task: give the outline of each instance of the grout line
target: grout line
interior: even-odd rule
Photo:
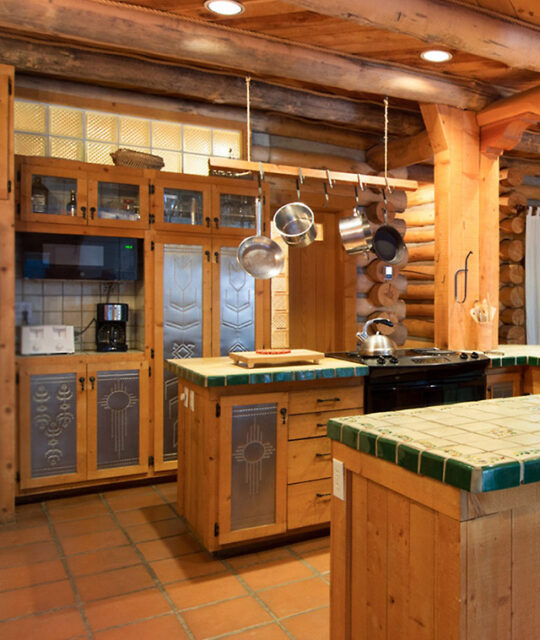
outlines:
[[[108,510],[110,515],[115,521],[118,527],[126,537],[140,559],[143,565],[149,573],[158,589],[169,605],[172,611],[177,618],[184,630],[190,640],[196,640],[194,636],[186,622],[183,618],[180,612],[170,597],[163,584],[143,554],[138,548],[136,544],[132,539],[125,527],[121,525],[117,518],[115,513],[107,502],[106,498],[103,494],[99,494],[102,501]]]
[[[89,624],[75,580],[72,574],[63,549],[62,543],[57,535],[53,521],[48,509],[46,502],[41,503],[44,512],[47,517],[52,536],[58,550],[65,571],[74,593],[76,606],[81,616],[88,638],[91,640],[95,637]]]

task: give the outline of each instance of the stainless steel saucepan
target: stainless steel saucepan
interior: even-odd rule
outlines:
[[[357,205],[353,210],[353,216],[339,219],[339,231],[344,249],[348,254],[353,254],[370,251],[372,248],[372,233],[371,228],[366,216]]]
[[[276,276],[282,271],[284,264],[284,255],[282,249],[276,242],[262,234],[262,205],[261,198],[256,198],[256,235],[244,239],[240,244],[237,251],[237,259],[243,270],[253,277],[259,279],[269,279]]]

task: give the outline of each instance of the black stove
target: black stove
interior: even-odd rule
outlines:
[[[484,399],[486,391],[486,382],[485,371],[489,363],[489,358],[483,354],[472,352],[460,352],[431,348],[427,349],[407,349],[397,350],[390,356],[364,356],[355,351],[330,353],[326,356],[368,366],[369,370],[364,383],[364,409],[367,413],[445,404]]]

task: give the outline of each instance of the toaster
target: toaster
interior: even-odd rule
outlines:
[[[74,353],[74,327],[63,325],[31,325],[31,326],[21,326],[21,354],[26,355],[38,355],[68,353]]]

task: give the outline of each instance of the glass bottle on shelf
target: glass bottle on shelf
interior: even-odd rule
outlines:
[[[48,213],[48,200],[49,190],[42,182],[40,176],[33,176],[31,198],[32,204],[32,211],[35,213]]]
[[[66,211],[67,215],[71,216],[75,216],[77,211],[76,194],[75,190],[71,190],[70,196],[70,200],[68,202],[66,206]]]

